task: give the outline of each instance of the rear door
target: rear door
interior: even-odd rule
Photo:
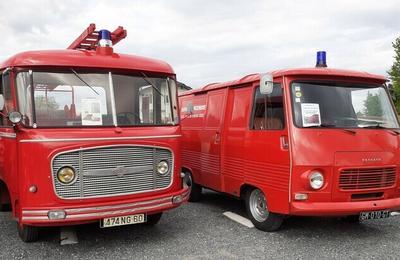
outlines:
[[[227,88],[214,90],[207,92],[207,98],[206,113],[204,123],[204,128],[201,134],[201,172],[203,185],[215,190],[221,190],[221,169],[220,165],[221,157],[221,134],[224,116],[225,116],[225,111]]]

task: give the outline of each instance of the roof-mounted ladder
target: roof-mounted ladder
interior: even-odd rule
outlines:
[[[96,25],[93,23],[86,28],[83,32],[67,49],[80,50],[95,50],[98,45],[98,41],[99,31],[96,31]],[[121,26],[120,26],[112,32],[111,33],[111,40],[113,45],[115,45],[116,44],[127,36],[127,31]]]

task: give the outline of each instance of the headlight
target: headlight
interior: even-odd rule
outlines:
[[[163,175],[167,174],[169,170],[169,166],[167,161],[160,161],[157,166],[157,173],[161,175]]]
[[[63,167],[58,170],[57,175],[58,180],[63,184],[70,184],[74,181],[76,176],[75,171],[72,167],[71,167],[65,166],[67,167]]]
[[[13,124],[17,124],[21,122],[22,120],[22,114],[16,111],[13,111],[8,114],[9,121],[10,120]]]
[[[322,174],[323,173],[317,172],[319,171],[315,171],[311,173],[309,177],[310,185],[313,189],[317,190],[321,188],[324,184],[324,178]]]

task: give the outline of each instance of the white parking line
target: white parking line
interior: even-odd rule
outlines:
[[[227,211],[228,212],[224,212],[223,215],[236,222],[245,226],[249,228],[253,228],[254,226],[252,222],[250,220],[235,213]]]
[[[393,211],[395,212],[391,212],[391,216],[399,216],[400,214],[400,212],[398,211]]]
[[[60,232],[60,244],[63,245],[77,244],[78,242],[78,240],[75,229],[71,227],[61,227]]]

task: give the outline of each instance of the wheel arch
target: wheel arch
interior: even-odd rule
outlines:
[[[182,172],[186,173],[190,173],[191,174],[193,179],[194,179],[193,172],[193,171],[190,167],[182,166],[181,168]]]
[[[11,199],[11,195],[7,185],[1,178],[0,180],[0,211],[11,211],[12,207]]]
[[[244,183],[240,186],[240,199],[243,200],[245,199],[246,193],[250,190],[255,189],[257,189],[255,188],[260,189],[260,188],[252,184]]]

